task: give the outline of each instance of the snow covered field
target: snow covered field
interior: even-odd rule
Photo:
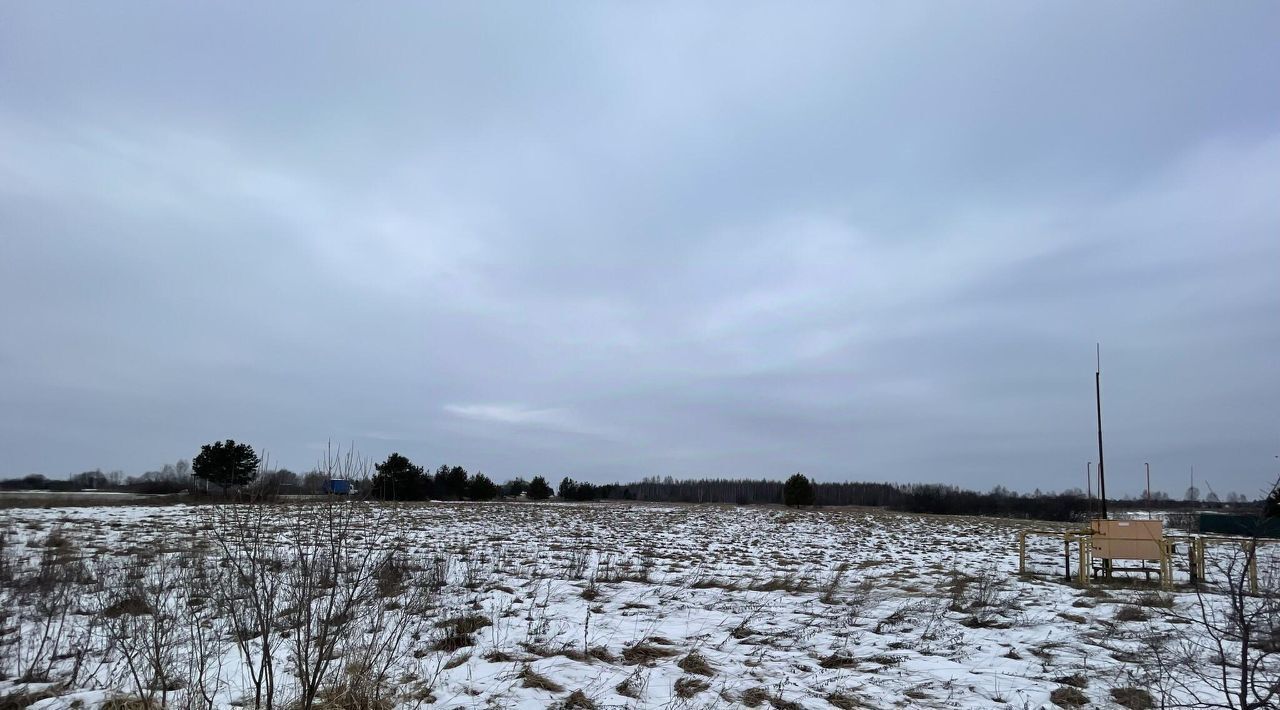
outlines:
[[[0,510],[0,695],[42,708],[90,707],[127,697],[175,707],[525,707],[1035,708],[1086,702],[1096,707],[1143,706],[1177,706],[1195,692],[1223,701],[1209,681],[1178,672],[1174,649],[1215,653],[1214,639],[1195,619],[1212,618],[1230,597],[1134,584],[1078,587],[1051,577],[1018,577],[1017,531],[1051,524],[849,510],[794,511],[774,508],[627,504],[447,503],[388,505],[342,502],[271,506],[88,507]],[[1061,541],[1031,538],[1029,568],[1046,575],[1062,573]],[[1261,654],[1260,675],[1275,680],[1280,657]],[[1264,585],[1273,581],[1274,555],[1262,564]]]

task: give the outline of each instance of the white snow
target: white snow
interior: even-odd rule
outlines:
[[[1133,658],[1146,638],[1174,628],[1159,608],[1148,608],[1146,621],[1119,621],[1115,613],[1152,587],[1088,589],[1062,582],[1062,540],[1029,538],[1030,569],[1044,576],[1018,577],[1017,532],[1025,528],[1066,528],[1043,523],[975,518],[921,516],[862,510],[797,511],[758,507],[532,503],[389,505],[338,502],[361,515],[357,544],[397,550],[419,568],[447,564],[447,582],[426,613],[427,627],[460,614],[478,614],[487,623],[473,633],[473,644],[454,650],[431,650],[424,639],[406,639],[397,659],[404,708],[418,705],[409,694],[428,688],[440,707],[544,708],[578,690],[601,707],[738,707],[761,698],[762,706],[835,707],[827,701],[853,697],[865,707],[1047,707],[1060,679],[1080,672],[1090,680],[1083,692],[1095,705],[1108,706],[1112,687],[1142,687],[1151,680]],[[70,541],[65,547],[102,564],[134,556],[190,550],[217,557],[217,547],[202,546],[214,513],[196,506],[0,509],[8,555],[35,566],[51,531]],[[118,693],[136,694],[100,633],[90,634],[76,685],[34,705],[41,708],[94,707]],[[32,600],[9,588],[0,601],[23,614],[0,625],[0,696],[20,688],[12,673],[21,661],[15,634],[31,639],[38,626]],[[240,654],[224,648],[215,704],[228,707],[253,697]],[[284,701],[296,692],[286,646],[277,649],[277,690]],[[711,676],[690,675],[678,663],[695,650],[715,670]],[[564,689],[557,692],[526,686],[520,674],[526,667]],[[91,616],[72,614],[58,634],[78,639]],[[709,686],[686,699],[676,695],[676,682],[693,676]],[[289,506],[274,518],[282,534],[305,506]],[[1171,595],[1176,609],[1190,609],[1198,597],[1182,587]],[[629,662],[640,644],[661,654],[643,663]],[[54,681],[71,673],[69,657],[54,664]],[[391,612],[386,624],[409,624],[401,610]],[[77,606],[92,606],[91,584]],[[619,692],[628,680],[636,698]],[[1186,580],[1184,559],[1176,579]]]

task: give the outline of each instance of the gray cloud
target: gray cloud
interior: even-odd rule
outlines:
[[[0,20],[0,475],[105,467],[144,471],[227,435],[267,448],[281,465],[308,468],[330,437],[378,458],[396,449],[426,464],[461,463],[499,477],[539,474],[603,481],[650,475],[781,476],[801,469],[821,479],[903,480],[1053,489],[1082,485],[1084,463],[1093,458],[1092,344],[1103,342],[1108,461],[1118,491],[1139,491],[1142,461],[1151,461],[1159,486],[1180,494],[1191,465],[1219,491],[1256,492],[1278,473],[1280,312],[1280,119],[1278,13],[1271,4],[1057,7],[716,5],[397,6],[366,14],[346,5],[113,4],[109,7],[7,6]]]

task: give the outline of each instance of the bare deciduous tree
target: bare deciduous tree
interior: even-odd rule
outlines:
[[[1143,638],[1152,677],[1167,702],[1178,707],[1219,708],[1230,710],[1257,710],[1276,707],[1280,699],[1280,556],[1259,554],[1257,540],[1244,539],[1232,546],[1219,546],[1220,553],[1207,564],[1207,580],[1197,589],[1194,602],[1186,607],[1175,606],[1167,612],[1173,624],[1171,633]],[[1257,591],[1252,591],[1256,577]]]

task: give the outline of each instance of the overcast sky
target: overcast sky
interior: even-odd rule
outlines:
[[[460,464],[498,479],[539,474],[604,482],[659,475],[922,481],[1023,490],[1084,487],[1086,461],[1095,461],[1094,344],[1101,341],[1108,491],[1139,492],[1150,461],[1155,487],[1181,496],[1191,468],[1217,492],[1259,493],[1280,471],[1280,4],[1258,3],[442,3],[240,3],[58,3],[0,0],[0,475],[154,469],[224,437],[249,442],[282,467],[310,469],[330,438],[377,460],[396,450],[425,465]]]

